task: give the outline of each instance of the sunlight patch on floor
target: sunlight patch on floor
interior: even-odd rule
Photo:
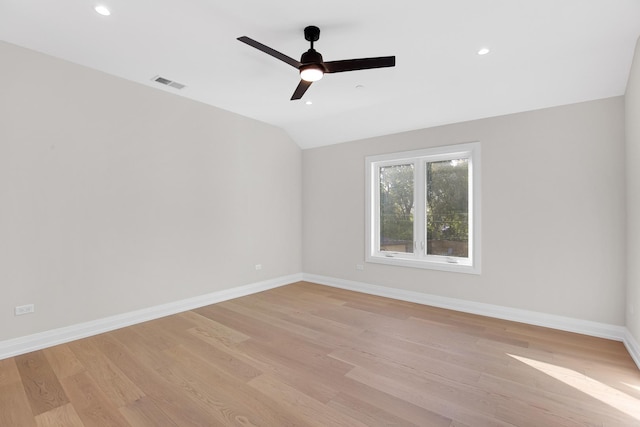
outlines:
[[[629,387],[638,391],[640,391],[640,385],[636,385],[627,383],[626,382],[622,382],[620,383],[628,387]]]
[[[576,371],[570,369],[512,354],[507,354],[511,357],[535,369],[584,393],[640,421],[640,400],[626,394],[616,389]],[[640,389],[640,387],[632,385],[625,384],[635,389]]]

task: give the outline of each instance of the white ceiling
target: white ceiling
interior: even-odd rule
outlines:
[[[369,0],[234,0],[0,0],[0,39],[147,85],[279,126],[303,148],[308,148],[414,129],[608,97],[624,94],[635,44],[640,32],[640,0],[631,0]],[[289,100],[299,80],[296,69],[236,40],[243,34],[296,59],[309,47],[302,30],[307,24],[321,27],[321,36],[315,47],[327,60],[396,55],[396,67],[327,75],[311,87],[300,102]],[[187,85],[183,91],[165,87],[151,80],[156,74]],[[93,9],[97,3],[110,7],[112,16],[99,16]],[[482,47],[492,48],[488,55],[480,56],[475,53]]]

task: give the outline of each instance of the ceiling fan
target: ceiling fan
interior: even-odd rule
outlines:
[[[300,62],[250,38],[245,36],[239,37],[236,39],[247,44],[298,69],[300,74],[301,79],[290,100],[296,100],[301,99],[304,94],[314,81],[320,80],[325,73],[333,73],[395,66],[395,56],[353,59],[334,61],[323,61],[322,55],[314,49],[314,42],[319,41],[320,29],[315,26],[309,26],[304,29],[305,39],[310,42],[310,49],[302,54]]]

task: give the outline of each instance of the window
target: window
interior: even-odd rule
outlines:
[[[480,274],[480,196],[480,143],[468,143],[414,151],[366,157],[367,207],[367,249],[366,258],[368,262]]]

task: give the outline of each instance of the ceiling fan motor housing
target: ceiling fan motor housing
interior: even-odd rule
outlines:
[[[321,65],[323,62],[323,58],[321,54],[314,49],[309,49],[308,51],[303,53],[301,57],[301,61],[300,62],[304,65],[310,64],[314,64]]]
[[[315,26],[307,26],[304,30],[305,39],[311,43],[310,49],[302,54],[300,61],[303,65],[299,68],[301,72],[304,68],[309,68],[309,66],[313,66],[313,68],[318,68],[325,72],[327,71],[326,67],[323,64],[323,59],[321,54],[314,49],[313,43],[319,39],[320,33],[320,29]]]

